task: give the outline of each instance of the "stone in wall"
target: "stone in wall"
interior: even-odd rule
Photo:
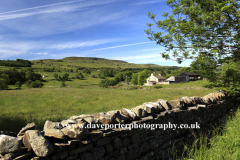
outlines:
[[[76,124],[78,123],[74,120],[68,119],[70,120],[63,120],[61,123],[61,124],[63,127],[67,127],[69,125]]]
[[[82,154],[80,158],[82,160],[93,160],[93,157],[91,153],[90,152],[86,152]]]
[[[156,102],[146,102],[148,103],[144,103],[141,107],[142,108],[149,114],[156,114],[160,112],[159,104],[160,106],[160,104]]]
[[[101,158],[101,156],[102,158],[105,153],[105,150],[103,146],[99,146],[101,147],[96,147],[92,149],[92,156],[93,160],[97,160]]]
[[[140,106],[138,106],[137,107],[130,109],[138,116],[136,117],[140,117],[139,118],[147,116],[147,112]]]
[[[20,151],[21,150],[22,142],[20,138],[13,137],[6,135],[0,135],[0,154],[4,154],[14,152]]]
[[[111,122],[116,123],[121,123],[121,124],[126,122],[128,120],[126,116],[122,114],[121,113],[119,110],[112,110],[114,111],[110,111],[106,113],[109,114],[113,121]]]
[[[103,132],[98,130],[94,130],[90,132],[89,135],[91,139],[92,142],[94,142],[101,138],[102,136],[103,138]]]
[[[77,123],[81,123],[85,122],[90,123],[99,123],[99,120],[95,118],[93,118],[95,117],[91,115],[87,115],[83,114],[84,115],[74,116],[70,117],[69,120],[73,120],[77,122]]]
[[[214,93],[214,94],[218,100],[222,100],[226,98],[223,98],[226,96],[224,92],[222,91],[218,92]]]
[[[124,108],[121,110],[121,114],[122,114],[126,117],[127,117],[128,120],[136,120],[137,118],[137,117],[136,113],[129,109]]]
[[[117,138],[113,139],[113,147],[114,149],[118,149],[122,147],[123,143],[122,145],[122,142],[120,138]]]
[[[193,99],[187,96],[183,97],[181,99],[183,102],[185,106],[186,107],[189,107],[193,105]],[[185,109],[186,109],[186,108],[185,108]]]
[[[44,136],[56,138],[57,139],[66,140],[66,137],[60,129],[56,129],[56,125],[57,126],[60,124],[57,122],[52,122],[47,120],[44,125],[44,130],[43,128],[44,134]]]
[[[159,108],[160,110],[163,109],[162,111],[167,111],[171,109],[171,107],[168,102],[167,100],[160,99],[156,102],[160,104]],[[161,108],[160,109],[160,107],[161,107]]]
[[[86,128],[87,123],[85,122],[83,123],[81,123],[70,125],[69,126],[62,129],[61,130],[63,134],[70,138],[75,140],[79,140],[84,138],[88,136],[89,132],[88,128]]]
[[[170,100],[169,103],[172,109],[179,108],[181,110],[183,110],[185,105],[184,106],[184,101],[180,99],[176,99],[174,100]]]
[[[42,157],[46,157],[52,154],[53,153],[54,147],[45,137],[41,135],[40,131],[36,130],[29,130],[27,131],[26,131],[23,138],[23,142],[26,148],[31,149],[32,149],[37,156]]]
[[[96,119],[98,119],[99,122],[103,124],[109,124],[113,123],[113,119],[110,114],[103,112],[101,112],[99,113],[91,115]]]
[[[30,123],[28,124],[20,130],[17,136],[18,138],[22,138],[23,135],[24,137],[24,133],[28,130],[39,130],[39,129],[35,123]]]

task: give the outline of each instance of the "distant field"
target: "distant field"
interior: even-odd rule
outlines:
[[[128,63],[124,61],[116,60],[110,60],[101,58],[79,57],[66,57],[68,58],[64,58],[60,61],[55,60],[51,60],[45,59],[41,65],[40,60],[33,60],[34,64],[32,67],[35,68],[51,67],[53,66],[57,68],[76,69],[76,67],[80,67],[97,68],[119,68],[117,67],[124,68],[139,68],[156,67],[160,67],[160,65],[152,64],[138,64]]]
[[[52,81],[43,88],[29,88],[18,90],[0,90],[0,107],[1,111],[0,116],[0,126],[1,130],[11,130],[17,131],[30,122],[34,121],[41,128],[46,120],[58,121],[69,118],[70,116],[84,114],[89,114],[125,108],[133,108],[146,102],[155,101],[162,99],[170,100],[180,98],[184,96],[203,96],[212,92],[217,92],[213,89],[166,89],[168,88],[145,90],[144,89],[138,90],[128,90],[126,85],[118,89],[105,89],[101,88],[96,85],[83,86],[79,88],[73,87],[59,88],[58,84],[54,84]],[[190,87],[195,86],[201,87],[204,81],[195,81],[183,85]],[[71,82],[65,82],[71,86],[71,83],[75,84],[77,82]],[[167,87],[173,86],[172,84]]]

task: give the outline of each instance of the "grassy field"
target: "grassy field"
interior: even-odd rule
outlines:
[[[41,127],[42,127],[46,120],[58,121],[69,118],[70,116],[84,114],[89,114],[125,108],[133,108],[146,102],[155,101],[162,99],[170,100],[180,98],[184,96],[203,96],[212,92],[217,92],[213,89],[180,89],[182,88],[168,89],[175,85],[169,85],[168,88],[156,89],[146,89],[128,90],[129,86],[124,85],[116,89],[109,88],[105,89],[101,88],[96,85],[82,85],[76,88],[77,84],[75,81],[66,82],[68,87],[61,88],[58,86],[60,82],[53,83],[53,80],[45,84],[44,88],[25,88],[18,90],[0,90],[0,107],[1,111],[0,116],[0,126],[1,130],[12,130],[17,131],[27,124],[33,121]],[[194,81],[184,85],[189,87],[196,86],[201,87],[201,85],[205,83],[204,81]]]
[[[222,132],[219,133],[219,129],[217,128],[214,132],[213,136],[210,140],[205,136],[200,137],[202,138],[197,139],[191,148],[185,148],[187,153],[189,153],[188,157],[183,157],[182,159],[187,160],[191,159],[198,160],[239,160],[240,158],[240,109],[237,109],[237,110],[234,116],[226,121]],[[196,143],[200,143],[200,147],[197,147]]]

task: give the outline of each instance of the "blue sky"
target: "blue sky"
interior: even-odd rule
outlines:
[[[82,57],[95,57],[111,59],[123,60],[130,63],[143,64],[149,63],[154,64],[174,66],[189,66],[190,60],[184,62],[180,65],[173,61],[166,61],[161,57],[160,52],[164,52],[164,48],[149,40],[144,30],[148,29],[145,23],[153,23],[147,16],[148,12],[157,14],[156,19],[161,19],[162,12],[171,12],[171,8],[167,6],[164,0],[72,0],[20,0],[5,0],[0,2],[0,59],[8,59],[13,60],[17,58],[32,60],[41,59],[60,59],[71,56]]]

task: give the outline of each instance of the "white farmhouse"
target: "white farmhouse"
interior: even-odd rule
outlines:
[[[158,84],[165,84],[169,82],[166,82],[166,78],[162,76],[160,75],[162,74],[156,75],[154,75],[153,72],[149,78],[148,77],[145,84],[143,85],[145,86],[149,86],[150,84],[150,86]]]

